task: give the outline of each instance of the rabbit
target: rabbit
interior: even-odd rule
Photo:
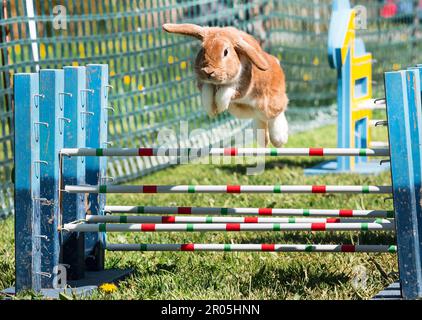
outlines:
[[[265,142],[258,141],[259,145],[267,146],[270,140],[275,147],[280,147],[288,142],[288,124],[285,114],[288,103],[288,98],[286,92],[285,75],[278,59],[264,51],[254,37],[233,27],[203,27],[192,24],[164,24],[163,29],[168,32],[189,36],[199,39],[202,43],[201,48],[196,58],[194,67],[200,91],[203,106],[208,115],[212,117],[227,110],[232,115],[241,119],[254,119],[256,129],[264,130]]]

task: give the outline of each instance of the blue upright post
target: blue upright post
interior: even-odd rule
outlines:
[[[101,148],[106,146],[107,140],[108,121],[107,116],[108,80],[108,65],[102,64],[92,64],[87,66],[87,89],[92,90],[92,94],[88,95],[86,126],[86,147],[93,148]],[[92,270],[102,270],[104,266],[105,233],[91,233],[87,233],[85,243],[88,256],[87,263],[87,267]],[[88,157],[86,160],[86,183],[90,185],[100,185],[105,181],[107,161],[105,157]],[[105,195],[89,194],[87,202],[88,208],[87,213],[94,215],[103,214],[103,210],[105,203]]]
[[[85,146],[85,126],[82,118],[86,116],[86,108],[87,96],[91,92],[86,90],[86,67],[64,67],[64,86],[65,94],[64,98],[65,104],[64,115],[69,123],[64,134],[64,148],[80,148]],[[67,274],[69,280],[76,280],[84,277],[85,269],[85,240],[84,233],[63,233],[62,243],[61,260],[64,264],[68,265]],[[63,193],[62,202],[62,215],[63,223],[67,223],[85,218],[85,198],[83,194],[73,194]],[[85,184],[85,157],[75,157],[71,158],[63,156],[63,185],[81,185]]]
[[[408,70],[406,71],[389,72],[385,74],[385,85],[391,159],[391,172],[393,185],[394,205],[396,215],[396,229],[401,290],[403,299],[422,299],[422,211],[420,203],[421,197],[420,193],[421,185],[421,150],[422,135],[421,92],[419,70]]]
[[[40,127],[39,118],[39,83],[38,74],[15,74],[14,79],[15,112],[14,125],[15,130],[14,145],[14,180],[15,196],[14,200],[15,216],[15,257],[16,279],[16,292],[28,289],[41,291],[40,219],[40,180],[38,163],[39,157],[39,132],[46,129]]]
[[[332,10],[328,38],[328,58],[330,66],[337,70],[337,108],[338,112],[337,131],[337,148],[360,148],[365,149],[371,145],[370,122],[372,115],[371,108],[364,105],[372,103],[372,55],[366,51],[365,45],[362,39],[356,37],[357,21],[357,11],[351,7],[349,0],[333,0]],[[311,168],[304,169],[304,174],[309,175],[336,173],[334,174],[345,173],[370,174],[378,173],[388,169],[388,166],[381,166],[378,161],[369,161],[365,158],[359,157],[349,157],[339,156],[336,160],[323,162]]]
[[[64,105],[64,74],[63,70],[40,70],[40,93],[44,98],[40,99],[40,122],[48,124],[49,127],[40,129],[40,161],[39,165],[41,174],[40,183],[40,197],[46,199],[41,204],[41,255],[42,288],[53,288],[57,278],[59,259],[59,238],[58,234],[59,218],[59,153],[63,145],[64,128],[65,124],[63,115]]]

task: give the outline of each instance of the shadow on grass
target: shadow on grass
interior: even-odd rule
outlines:
[[[352,233],[344,231],[344,233],[338,232],[333,233],[301,232],[294,232],[277,235],[271,234],[267,236],[265,234],[261,234],[254,236],[250,236],[246,239],[239,240],[239,243],[273,243],[277,241],[281,243],[304,244],[349,244],[353,242],[354,244],[377,245],[383,244],[388,245],[395,244],[396,240],[394,235],[390,233],[363,232],[351,234]]]
[[[345,283],[351,279],[343,273],[333,272],[331,266],[325,264],[321,264],[318,269],[310,270],[305,266],[297,264],[291,265],[289,264],[284,267],[263,265],[252,277],[251,282],[251,289],[272,288],[277,284],[281,286],[283,290],[293,291],[300,295],[301,294],[307,294],[302,290],[306,287],[309,291],[309,289],[327,286],[332,287],[341,283]]]
[[[320,163],[325,161],[328,159],[321,159],[317,158],[304,160],[305,159],[291,159],[285,158],[280,159],[265,160],[265,170],[279,169],[283,169],[287,168],[292,169],[304,169],[315,166]],[[228,165],[221,165],[219,168],[222,170],[232,173],[245,174],[248,167],[253,167],[257,166],[257,163],[251,161],[251,163],[240,164]]]

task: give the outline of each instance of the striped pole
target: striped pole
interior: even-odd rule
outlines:
[[[89,223],[136,223],[147,224],[151,223],[155,224],[192,223],[270,223],[336,223],[393,223],[394,221],[383,219],[378,219],[374,220],[366,219],[334,218],[272,218],[250,217],[205,217],[183,216],[114,216],[106,215],[108,216],[96,215],[87,215],[85,221]]]
[[[72,156],[102,156],[106,157],[115,156],[138,156],[142,157],[165,156],[203,156],[207,155],[212,156],[299,156],[356,156],[360,157],[373,156],[389,156],[389,149],[370,149],[348,148],[96,148],[66,148],[61,150],[61,155]]]
[[[290,193],[305,194],[310,193],[321,194],[332,193],[355,194],[388,194],[392,193],[392,186],[317,186],[307,185],[303,186],[271,185],[270,186],[256,185],[243,186],[237,185],[158,185],[123,186],[117,185],[101,185],[99,186],[65,186],[65,191],[71,193],[155,193],[233,193],[237,194],[242,193],[266,193],[271,194]]]
[[[386,103],[384,99],[368,99],[358,103],[356,110],[378,110],[376,109],[385,110],[386,108]]]
[[[65,224],[62,230],[72,232],[192,232],[196,231],[201,232],[224,231],[351,231],[394,230],[394,223],[387,223],[305,223],[289,224],[271,223],[261,224],[257,223],[243,224],[238,223],[228,224],[108,224],[104,223],[96,224],[89,224],[85,223],[77,224]]]
[[[269,208],[232,208],[210,207],[180,207],[158,206],[105,206],[104,211],[107,213],[116,214],[144,214],[197,215],[234,215],[277,216],[330,217],[355,217],[378,218],[394,218],[394,211],[378,210],[361,210],[339,209],[291,209]]]
[[[310,245],[306,244],[196,244],[190,243],[188,244],[108,244],[106,249],[110,251],[214,251],[221,252],[219,251],[255,252],[253,251],[262,252],[346,252],[344,253],[355,252],[382,253],[397,253],[397,245],[351,245],[347,244],[339,245],[318,245],[314,244]]]

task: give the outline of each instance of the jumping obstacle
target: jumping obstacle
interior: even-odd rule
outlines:
[[[15,200],[16,291],[31,289],[52,297],[67,289],[57,288],[60,265],[66,265],[68,283],[79,292],[85,292],[104,282],[109,282],[128,274],[129,270],[104,270],[104,251],[174,251],[193,252],[197,251],[238,252],[339,252],[398,253],[400,281],[395,290],[387,290],[381,297],[411,299],[422,298],[422,214],[420,204],[422,138],[421,67],[386,74],[386,97],[388,118],[389,148],[376,149],[358,148],[287,148],[283,149],[219,148],[190,149],[142,148],[131,149],[107,148],[108,99],[107,65],[89,65],[85,67],[66,67],[62,70],[41,70],[39,74],[15,74]],[[111,185],[106,173],[107,157],[128,156],[141,157],[182,156],[215,156],[299,156],[386,157],[390,156],[392,184],[384,186],[334,186],[308,185],[224,186],[166,185],[121,186]],[[325,194],[329,193],[352,194],[392,194],[395,211],[381,210],[260,208],[227,208],[148,206],[108,206],[105,202],[107,193],[271,193]],[[173,244],[138,243],[133,244],[107,243],[106,232],[253,232],[269,231],[276,232],[304,231],[323,232],[341,231],[360,232],[395,232],[398,244],[279,244],[275,243],[243,244],[205,244],[195,243]]]
[[[380,109],[385,110],[385,99],[372,99],[372,65],[373,59],[371,53],[366,52],[364,42],[356,36],[356,10],[352,9],[348,0],[333,0],[333,9],[330,23],[328,39],[328,58],[330,66],[337,70],[337,107],[338,113],[337,124],[337,148],[374,148],[385,147],[387,143],[376,141],[371,141],[371,129],[386,124],[384,120],[372,120],[372,110]],[[305,175],[311,175],[333,173],[375,174],[388,169],[388,163],[380,163],[359,157],[345,157],[339,154],[336,160],[327,161],[305,170]]]

